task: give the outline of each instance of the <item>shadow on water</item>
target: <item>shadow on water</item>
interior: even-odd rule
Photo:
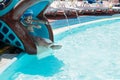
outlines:
[[[56,57],[52,56],[47,57],[43,59],[41,59],[39,60],[36,55],[33,55],[23,54],[23,56],[22,56],[5,71],[0,75],[0,78],[3,80],[13,80],[13,78],[18,76],[20,75],[18,73],[32,75],[37,75],[44,76],[46,77],[51,76],[61,71],[62,70],[60,70],[63,65],[64,65],[62,61],[58,60]],[[19,75],[15,75],[17,74],[18,74]]]
[[[34,56],[32,60],[31,61],[26,63],[27,64],[23,63],[26,65],[23,65],[20,69],[19,68],[17,72],[21,72],[25,74],[38,75],[47,76],[51,76],[60,71],[60,69],[63,65],[64,64],[55,57],[54,56],[50,56],[46,58],[40,60],[36,59],[38,58]]]

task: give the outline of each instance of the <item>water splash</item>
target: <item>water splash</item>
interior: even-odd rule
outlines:
[[[49,48],[41,46],[37,46],[37,55],[38,59],[43,59],[44,58],[52,55],[53,51],[51,48]]]

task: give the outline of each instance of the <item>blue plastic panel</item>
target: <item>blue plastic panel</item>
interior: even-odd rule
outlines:
[[[1,41],[9,44],[20,48],[23,50],[25,50],[24,47],[23,43],[22,42],[18,37],[12,30],[8,25],[1,20],[0,21],[0,37],[1,35],[0,39]]]
[[[19,1],[20,0],[12,0],[12,1],[5,9],[1,10],[0,11],[0,16],[2,16],[9,12]]]

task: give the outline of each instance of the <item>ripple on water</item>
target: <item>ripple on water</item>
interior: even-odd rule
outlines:
[[[118,26],[120,23],[116,22],[118,23],[113,23],[106,26],[105,24],[105,26],[90,28],[82,32],[79,32],[75,34],[68,36],[67,36],[58,43],[63,45],[63,46],[61,50],[56,51],[54,55],[60,60],[62,60],[65,65],[61,68],[62,71],[52,76],[48,77],[46,77],[38,75],[30,75],[21,73],[17,75],[17,76],[16,80],[120,80],[120,27]]]

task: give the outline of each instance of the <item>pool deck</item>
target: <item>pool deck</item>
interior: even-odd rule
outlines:
[[[18,59],[15,57],[19,54],[9,54],[5,53],[7,54],[2,54],[0,57],[0,74],[7,68],[14,62]]]
[[[7,54],[2,54],[0,57],[0,74],[5,70],[14,62],[17,60],[17,57],[15,57],[19,55],[17,54],[9,54],[5,53]],[[64,27],[53,30],[54,35],[56,35],[66,31],[73,28],[79,27],[84,25],[88,25],[92,23],[104,21],[111,20],[120,19],[120,17],[117,17],[117,16],[113,18],[109,18],[97,20],[83,23],[70,26],[69,25],[70,28],[67,27],[69,26],[65,27]]]
[[[69,18],[76,18],[78,16],[82,16],[87,15],[91,16],[96,15],[108,15],[119,14],[120,12],[120,7],[113,6],[118,3],[114,3],[109,1],[103,1],[102,5],[100,2],[93,3],[91,4],[87,2],[83,1],[79,1],[75,0],[72,1],[55,1],[52,3],[51,4],[47,9],[45,15],[47,18],[53,20],[66,19],[66,15],[68,19]]]

